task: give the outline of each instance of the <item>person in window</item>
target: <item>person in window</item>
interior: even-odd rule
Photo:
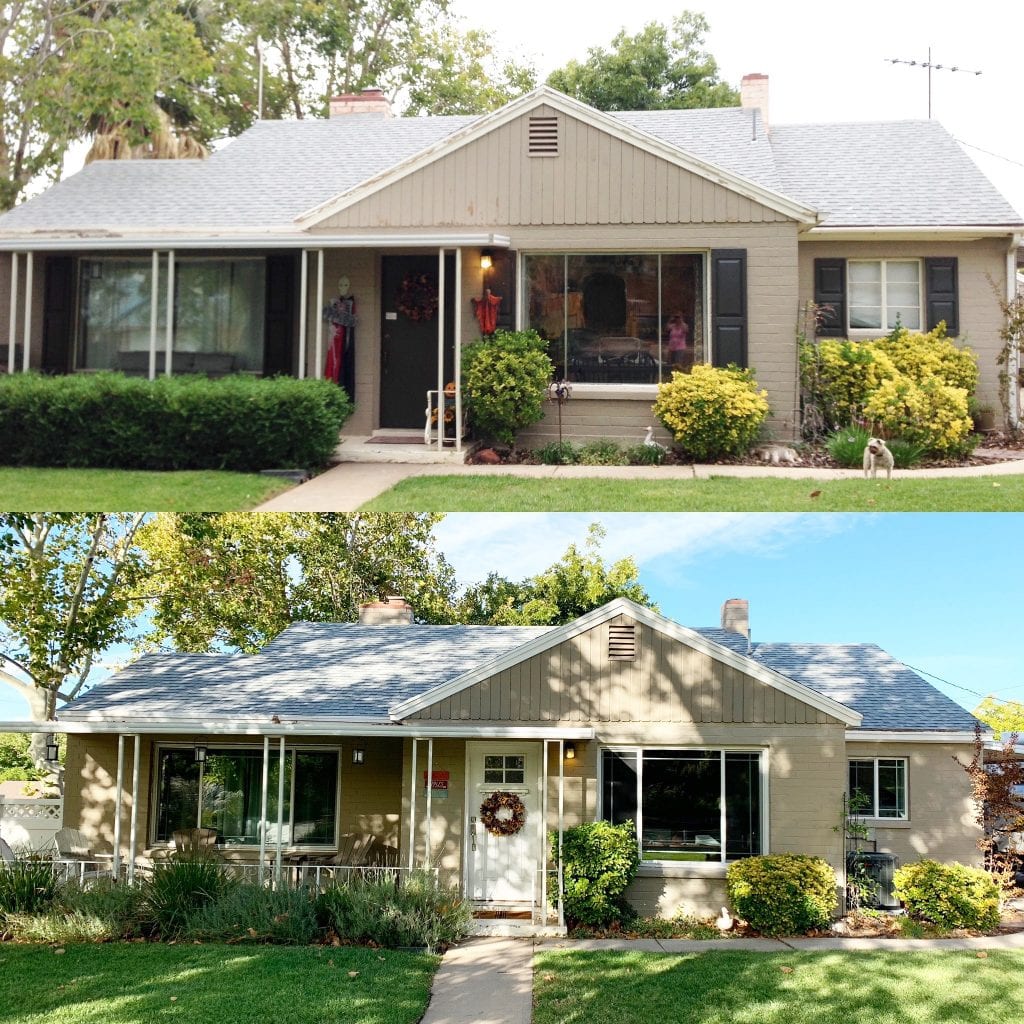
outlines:
[[[682,368],[688,365],[690,361],[689,346],[689,328],[680,311],[669,318],[667,325],[668,335],[668,348],[671,368]]]

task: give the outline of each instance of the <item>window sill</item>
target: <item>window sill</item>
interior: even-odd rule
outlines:
[[[907,819],[881,818],[861,818],[860,821],[866,826],[873,829],[907,829],[911,828],[911,821]]]
[[[636,400],[653,401],[657,396],[658,384],[616,384],[612,383],[598,384],[581,382],[572,384],[572,398],[577,399],[608,400]]]
[[[656,862],[646,861],[641,863],[638,872],[638,877],[667,877],[680,878],[691,877],[714,878],[725,878],[728,865],[720,862]]]

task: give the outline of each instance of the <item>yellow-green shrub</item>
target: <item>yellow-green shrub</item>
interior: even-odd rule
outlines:
[[[827,422],[834,427],[846,424],[859,418],[870,394],[884,381],[894,376],[897,370],[887,355],[875,350],[870,343],[833,339],[824,339],[819,342],[803,346],[801,350],[801,369],[805,393],[810,393],[819,404]]]
[[[904,904],[911,917],[930,922],[947,929],[966,928],[993,930],[998,926],[1000,918],[1000,889],[993,877],[983,870],[958,864],[941,864],[931,860],[923,860],[899,868],[894,875],[894,893]]]
[[[864,414],[880,432],[920,445],[930,451],[953,455],[965,454],[971,445],[970,437],[973,423],[968,413],[967,392],[962,388],[949,386],[934,378],[918,382],[903,373],[880,384],[864,405]]]
[[[743,454],[754,444],[769,410],[766,391],[759,390],[751,372],[733,368],[720,369],[704,364],[696,364],[690,373],[673,372],[671,379],[659,385],[657,397],[653,407],[654,414],[671,433],[684,455],[703,461]]]
[[[884,353],[898,370],[919,383],[935,379],[953,387],[962,388],[970,395],[976,390],[979,376],[976,354],[970,348],[959,348],[946,337],[946,324],[942,321],[929,333],[912,332],[901,326],[885,337],[865,344],[871,345],[876,353]]]
[[[727,870],[727,889],[730,901],[737,914],[759,933],[770,936],[800,934],[827,925],[837,904],[837,880],[833,869],[824,859],[794,854],[779,854],[747,858],[731,863]]]

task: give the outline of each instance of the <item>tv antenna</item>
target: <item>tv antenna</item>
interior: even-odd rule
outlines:
[[[947,65],[932,63],[932,49],[929,45],[927,60],[886,59],[886,62],[896,65],[902,64],[907,66],[925,68],[928,72],[928,119],[932,118],[932,71],[937,70],[964,73],[980,76],[983,71],[962,68],[956,65]]]

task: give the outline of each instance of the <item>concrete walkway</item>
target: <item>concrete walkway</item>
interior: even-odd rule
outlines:
[[[488,466],[457,464],[341,463],[304,484],[278,495],[258,507],[257,511],[353,511],[404,479],[415,476],[521,477],[547,479],[567,479],[590,478],[649,480],[686,480],[719,477],[767,477],[815,480],[863,479],[862,470],[726,465],[654,466],[617,467],[524,465],[510,466]],[[912,479],[1002,476],[1024,474],[1024,457],[980,466],[893,471],[893,479]]]
[[[712,941],[682,940],[592,940],[552,939],[546,940],[481,938],[469,940],[447,952],[433,982],[431,999],[421,1024],[530,1024],[532,1012],[532,963],[534,950],[601,951],[636,951],[678,954],[735,951],[778,953],[836,951],[973,951],[1024,950],[1024,931],[990,937],[938,939],[810,938],[769,939],[741,938]]]

